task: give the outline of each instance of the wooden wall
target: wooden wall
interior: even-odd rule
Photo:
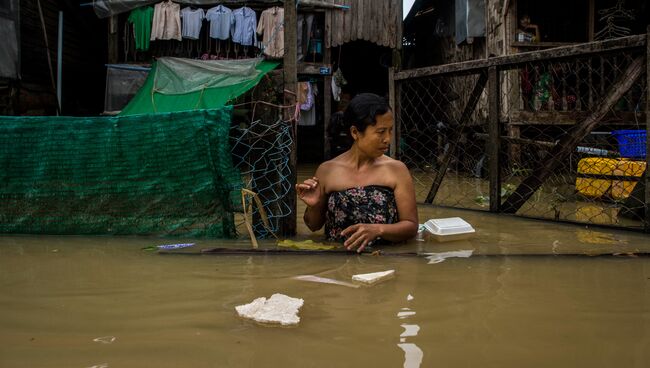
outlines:
[[[370,41],[378,45],[401,50],[402,26],[402,0],[326,0],[330,3],[350,6],[350,10],[331,10],[325,28],[325,48],[337,47],[351,41],[360,40]]]
[[[63,102],[63,113],[70,115],[89,115],[101,112],[103,108],[103,97],[105,74],[104,64],[106,51],[105,20],[98,20],[91,7],[80,7],[79,2],[68,0],[40,0],[54,77],[56,81],[59,10],[64,12],[63,41]],[[20,0],[20,34],[21,78],[17,114],[48,115],[56,113],[56,91],[52,84],[52,78],[48,64],[48,49],[46,45],[37,0]]]

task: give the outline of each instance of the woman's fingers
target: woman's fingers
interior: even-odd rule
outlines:
[[[356,224],[357,225],[352,225],[342,231],[341,234],[343,236],[347,236],[344,246],[349,250],[356,248],[357,252],[361,252],[369,244],[374,240],[373,232],[370,225]]]
[[[357,224],[358,225],[353,225],[349,227],[342,232],[342,235],[346,236],[348,234],[352,233],[344,243],[345,249],[351,250],[360,246],[366,241],[367,234],[365,234],[361,225]]]
[[[357,248],[357,253],[361,253],[365,248],[369,242],[369,240],[365,239],[359,248]]]

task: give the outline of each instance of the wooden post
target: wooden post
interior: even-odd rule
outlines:
[[[119,57],[119,43],[118,20],[118,16],[111,16],[108,20],[108,63],[118,63]]]
[[[332,101],[331,85],[332,81],[332,74],[324,76],[323,99],[324,103],[323,107],[324,111],[323,118],[323,140],[324,144],[323,151],[323,159],[327,161],[330,157],[330,142],[329,131],[331,119]],[[331,16],[332,11],[338,11],[336,10],[326,10],[325,15],[325,34],[324,38],[328,38],[331,30]],[[324,45],[323,64],[331,66],[331,47]]]
[[[500,88],[499,72],[497,67],[493,66],[488,69],[488,90],[489,112],[489,126],[488,130],[489,134],[487,149],[489,160],[489,175],[490,197],[490,212],[500,212],[500,195],[501,191],[500,170],[499,156],[500,150],[499,104],[500,102]]]
[[[588,15],[587,34],[589,43],[594,41],[595,27],[595,0],[589,0],[588,9],[589,14]]]
[[[297,83],[297,17],[296,0],[284,0],[284,50],[285,50],[283,62],[284,80],[284,105],[295,105],[296,101]],[[284,218],[280,226],[280,233],[284,236],[290,236],[295,235],[296,231],[297,212],[297,200],[295,186],[297,179],[297,131],[293,128],[293,139],[291,148],[289,164],[291,172],[289,179],[291,187],[287,196],[287,205],[290,211],[290,215]],[[298,122],[291,121],[295,128]]]
[[[602,119],[606,114],[631,87],[647,68],[644,55],[633,60],[625,72],[611,86],[608,93],[597,106],[593,113],[588,116],[585,120],[575,125],[573,129],[560,140],[555,148],[549,152],[548,158],[540,164],[538,168],[517,187],[516,191],[509,196],[501,208],[503,213],[516,213],[527,200],[536,192],[555,169],[565,163],[575,148],[591,131]]]
[[[397,149],[396,145],[399,140],[398,140],[397,136],[398,126],[400,123],[399,117],[396,112],[395,103],[395,78],[394,80],[395,69],[390,66],[388,74],[389,98],[389,104],[393,112],[394,124],[393,124],[391,141],[390,144],[390,150],[389,154],[392,158],[396,158]]]
[[[646,164],[645,171],[645,210],[643,224],[643,229],[646,233],[650,233],[650,90],[648,90],[650,85],[650,26],[647,27],[646,34],[646,41],[645,78],[645,124],[646,136],[645,145],[646,151],[645,160]]]

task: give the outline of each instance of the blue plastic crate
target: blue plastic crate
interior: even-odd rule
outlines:
[[[647,138],[645,130],[617,130],[612,132],[612,134],[616,139],[618,143],[620,153],[622,157],[631,158],[646,158],[646,140]]]

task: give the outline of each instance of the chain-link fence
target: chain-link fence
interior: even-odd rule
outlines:
[[[648,100],[646,83],[648,65],[646,35],[454,64],[402,71],[393,75],[397,129],[396,154],[411,169],[415,182],[418,201],[447,206],[517,214],[521,216],[650,230],[648,222],[647,165]]]

